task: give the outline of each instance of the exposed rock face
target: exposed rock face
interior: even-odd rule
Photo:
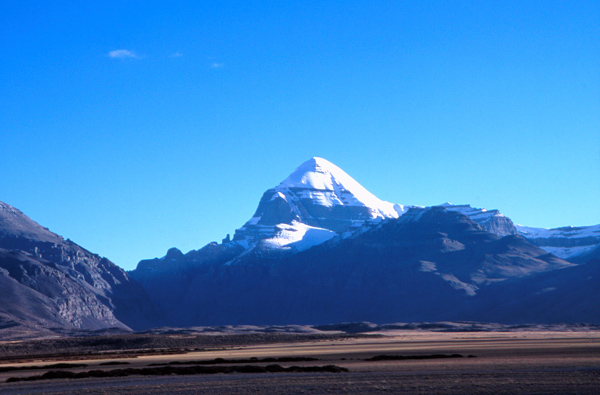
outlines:
[[[517,230],[513,222],[507,217],[502,214],[497,210],[488,210],[480,208],[475,208],[468,205],[453,205],[449,203],[445,203],[439,206],[443,207],[449,211],[454,211],[469,216],[472,220],[480,225],[490,232],[497,235],[502,236],[513,235],[517,234]]]
[[[108,260],[90,252],[42,227],[13,207],[0,202],[0,280],[4,285],[0,309],[6,320],[37,322],[55,327],[97,330],[110,327],[135,328],[147,327],[149,323],[147,316],[152,316],[149,302],[142,287],[131,279],[123,270]]]
[[[12,250],[0,249],[0,293],[2,302],[0,310],[8,316],[12,316],[15,322],[23,321],[31,323],[35,323],[47,328],[58,327],[67,327],[92,330],[113,327],[128,328],[113,315],[112,307],[102,303],[98,295],[82,285],[77,277],[72,276],[60,266],[24,252]]]
[[[552,229],[538,228],[516,225],[507,217],[503,215],[497,210],[489,210],[471,207],[470,205],[453,205],[449,203],[439,205],[450,211],[455,211],[468,216],[474,221],[490,232],[502,236],[519,234],[547,252],[574,263],[583,263],[600,256],[600,225],[581,227],[574,227],[570,226]]]

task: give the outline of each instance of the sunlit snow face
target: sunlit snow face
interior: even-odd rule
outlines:
[[[295,221],[290,225],[277,225],[274,237],[264,240],[271,248],[294,248],[299,251],[302,251],[310,248],[316,245],[324,243],[334,237],[336,233],[330,230],[309,226]]]
[[[301,250],[326,241],[338,234],[361,226],[356,224],[379,218],[396,218],[407,210],[404,207],[380,200],[368,191],[337,166],[321,158],[312,158],[301,165],[287,178],[277,186],[267,191],[263,197],[254,217],[241,228],[236,231],[236,240],[248,240],[248,245],[252,245],[262,239],[262,245],[276,248],[294,248]]]
[[[307,191],[294,191],[299,198],[308,198],[318,204],[330,207],[336,205],[367,207],[373,209],[375,216],[390,217],[398,217],[399,213],[392,203],[382,201],[372,194],[341,169],[325,159],[314,157],[302,164],[285,180],[277,186],[275,190],[298,189]]]

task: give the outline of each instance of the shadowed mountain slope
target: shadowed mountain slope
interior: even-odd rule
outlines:
[[[346,237],[337,237],[303,252],[296,252],[268,249],[254,249],[233,260],[205,262],[184,282],[173,281],[149,283],[151,275],[140,266],[134,275],[142,282],[152,297],[156,286],[168,284],[177,285],[178,289],[163,289],[162,294],[177,291],[177,301],[168,304],[172,308],[166,314],[168,326],[235,324],[315,324],[350,321],[393,322],[403,321],[407,322],[475,319],[482,303],[489,303],[479,297],[480,290],[494,283],[570,266],[568,262],[556,258],[516,235],[500,237],[489,232],[466,216],[440,207],[427,208],[413,208],[399,218],[368,224],[360,232]],[[521,320],[518,311],[514,316],[506,317],[506,322]],[[169,277],[168,271],[163,271],[160,278]],[[211,247],[225,248],[226,244]]]
[[[1,325],[10,326],[34,323],[44,328],[97,330],[113,327],[125,329],[148,327],[152,309],[143,289],[139,284],[129,278],[126,272],[108,260],[90,252],[44,228],[10,205],[0,202],[0,280],[2,296],[0,306]]]

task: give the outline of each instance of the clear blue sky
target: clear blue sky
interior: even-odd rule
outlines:
[[[263,192],[277,184],[309,157],[321,156],[336,164],[381,199],[403,204],[432,205],[448,201],[499,210],[520,224],[543,227],[600,224],[600,2],[596,1],[227,1],[7,1],[0,4],[0,200],[19,208],[37,222],[130,270],[142,259],[163,256],[168,248],[196,249],[235,230],[251,217]]]

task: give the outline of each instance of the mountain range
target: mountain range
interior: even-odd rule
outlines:
[[[324,324],[358,321],[382,323],[437,321],[479,321],[509,323],[600,323],[598,275],[600,268],[600,226],[543,229],[517,225],[498,211],[445,203],[434,207],[405,206],[379,200],[338,167],[322,158],[312,158],[298,167],[288,178],[264,193],[253,216],[231,236],[184,254],[174,247],[162,258],[142,260],[131,273],[38,225],[15,208],[0,202],[0,329],[23,328],[57,332],[70,329],[93,330],[116,327],[126,331],[161,326],[176,327],[231,324]]]

